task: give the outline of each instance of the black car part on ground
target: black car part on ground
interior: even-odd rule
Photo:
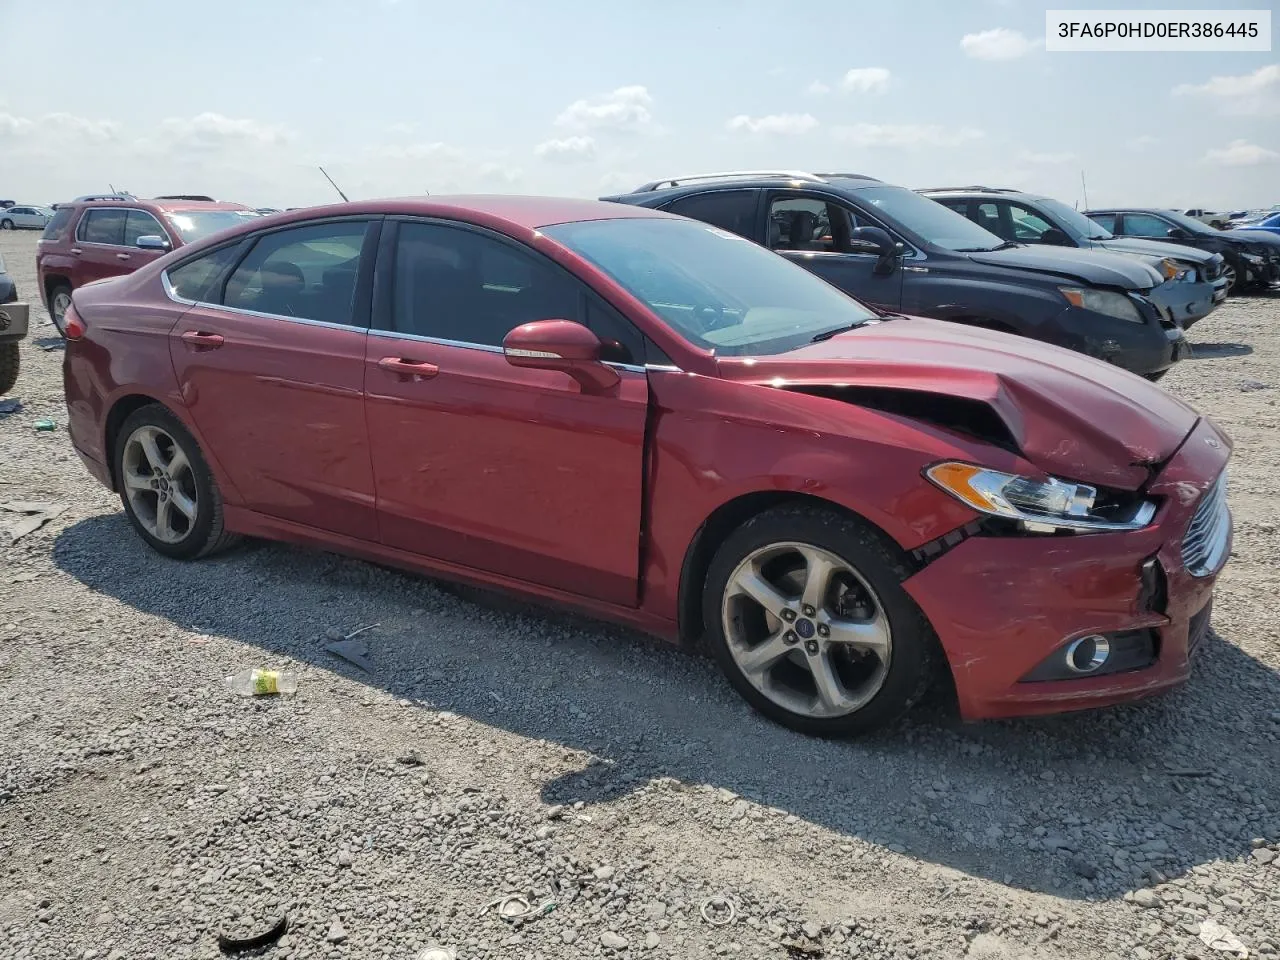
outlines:
[[[632,192],[602,199],[660,209],[706,222],[775,250],[878,310],[926,316],[1023,335],[1088,354],[1152,378],[1160,377],[1186,350],[1181,328],[1158,309],[1147,295],[1165,279],[1155,268],[1132,256],[1054,247],[1032,247],[1006,242],[958,214],[912,191],[859,174],[815,174],[792,171],[742,171],[655,180]]]

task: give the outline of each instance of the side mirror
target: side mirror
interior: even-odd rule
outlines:
[[[147,250],[159,250],[168,251],[171,245],[167,238],[157,235],[143,235],[135,239],[135,247]]]
[[[1167,236],[1172,239],[1186,239],[1188,235],[1186,231],[1179,227],[1172,227],[1167,230]]]
[[[550,319],[523,324],[513,329],[504,338],[503,349],[507,362],[517,367],[562,371],[574,378],[585,393],[603,393],[615,387],[620,381],[619,373],[601,361],[603,344],[593,332],[581,324],[563,319]]]
[[[1038,241],[1048,245],[1071,246],[1071,240],[1065,232],[1056,228],[1049,228],[1042,233]]]
[[[901,252],[901,245],[897,244],[888,232],[878,227],[870,226],[866,226],[853,229],[850,235],[851,243],[869,246],[876,250],[879,256],[879,260],[874,271],[879,274],[891,273],[896,265],[896,261]]]

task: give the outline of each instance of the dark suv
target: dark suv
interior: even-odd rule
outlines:
[[[1173,264],[1167,273],[1180,283],[1161,285],[1161,295],[1167,294],[1168,304],[1156,301],[1187,328],[1216,309],[1227,297],[1229,285],[1222,254],[1152,239],[1118,237],[1070,206],[1054,199],[1009,189],[972,186],[968,187],[923,189],[918,192],[946,206],[1006,240],[1022,243],[1070,247],[1168,259]]]
[[[1061,248],[1033,247],[1007,242],[952,211],[912,191],[861,175],[782,172],[748,172],[681,177],[649,183],[630,193],[603,199],[661,209],[698,219],[760,243],[797,262],[853,296],[885,312],[915,314],[1019,334],[1085,353],[1157,380],[1187,349],[1181,328],[1158,309],[1148,295],[1166,279],[1158,269],[1134,257]]]
[[[257,216],[254,210],[239,204],[173,198],[139,199],[129,194],[84,195],[69,203],[59,203],[37,246],[37,269],[39,292],[59,332],[63,332],[63,317],[73,290],[86,283],[131,272],[175,248]]]
[[[1116,236],[1158,239],[1223,255],[1229,280],[1229,292],[1240,293],[1245,290],[1263,288],[1280,281],[1280,237],[1270,237],[1260,231],[1220,230],[1176,211],[1145,208],[1107,208],[1085,211],[1086,216]]]

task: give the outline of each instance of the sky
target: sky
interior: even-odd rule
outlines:
[[[137,194],[198,193],[260,206],[301,206],[338,199],[317,168],[321,164],[350,198],[472,192],[600,196],[668,176],[735,169],[854,171],[910,187],[981,184],[1028,189],[1083,206],[1082,171],[1090,203],[1233,209],[1280,204],[1280,45],[1268,53],[1051,53],[1044,50],[1044,9],[1105,7],[1103,0],[1073,4],[1068,0],[860,0],[795,6],[757,0],[465,0],[58,0],[0,0],[0,198],[46,204],[114,186]],[[1127,0],[1124,8],[1208,7],[1213,3]],[[1274,9],[1277,0],[1246,0],[1232,6]]]

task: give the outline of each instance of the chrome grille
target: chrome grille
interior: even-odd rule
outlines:
[[[1231,517],[1227,501],[1227,476],[1225,471],[1203,497],[1189,524],[1182,543],[1182,556],[1184,565],[1191,576],[1202,577],[1216,573],[1224,564],[1231,533]]]

